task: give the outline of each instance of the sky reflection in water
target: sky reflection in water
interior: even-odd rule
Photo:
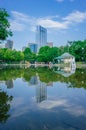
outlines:
[[[84,69],[78,69],[71,75],[70,75],[66,77],[63,75],[63,72],[59,73],[56,71],[59,69],[54,68],[54,71],[53,69],[45,68],[25,68],[27,69],[19,68],[8,68],[10,69],[6,69],[0,70],[0,77],[0,130],[20,130],[18,129],[25,130],[86,130],[86,83],[85,79],[86,75],[86,70]],[[5,109],[1,109],[5,107]]]

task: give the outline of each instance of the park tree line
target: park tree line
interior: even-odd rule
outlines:
[[[38,53],[36,54],[32,52],[31,52],[30,48],[24,48],[26,49],[22,52],[23,51],[12,50],[5,48],[0,49],[0,64],[2,60],[2,62],[7,62],[9,63],[12,62],[28,61],[32,63],[37,62],[45,62],[45,63],[49,62],[53,62],[53,60],[54,58],[59,56],[66,52],[68,52],[74,56],[75,56],[76,61],[82,62],[80,61],[86,62],[86,40],[83,41],[68,41],[67,45],[58,47],[51,47],[51,48],[48,46],[41,47]],[[5,9],[1,8],[0,9],[0,44],[2,44],[2,41],[7,39],[8,37],[13,35],[11,30],[10,28],[10,24],[8,20],[9,16],[8,12]]]
[[[68,44],[64,46],[56,47],[51,47],[47,46],[41,47],[38,53],[37,54],[32,52],[31,52],[30,48],[25,48],[25,50],[23,51],[12,50],[5,48],[1,48],[0,51],[0,59],[1,61],[10,63],[11,62],[19,62],[23,61],[23,64],[26,60],[27,61],[31,63],[38,62],[43,62],[47,63],[49,62],[53,62],[53,60],[54,58],[59,56],[66,52],[67,52],[73,55],[74,56],[75,56],[76,61],[81,62],[86,62],[86,40],[82,41],[74,41],[68,42]]]
[[[51,48],[47,46],[40,48],[37,59],[39,61],[48,62],[52,62],[54,58],[59,56],[66,52],[70,53],[71,55],[75,56],[75,60],[79,62],[86,62],[86,40],[82,40],[84,41],[68,41],[67,45],[58,47],[53,47]]]

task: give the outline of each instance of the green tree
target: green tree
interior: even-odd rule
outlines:
[[[7,50],[7,48],[1,48],[0,51],[0,60],[5,61],[5,54]]]
[[[5,49],[0,49],[0,60],[8,63],[14,62],[18,61],[17,62],[24,60],[24,56],[23,52],[14,50],[9,50],[11,49],[3,48]]]
[[[1,8],[0,9],[0,40],[7,40],[5,39],[9,36],[12,36],[12,33],[10,29],[10,24],[8,20],[9,15],[5,9]]]
[[[78,61],[86,61],[86,40],[82,41],[73,41],[69,49],[70,54],[74,55],[77,62]]]
[[[24,58],[24,54],[20,51],[16,51],[15,57],[15,61],[22,61]]]
[[[38,54],[37,59],[39,62],[48,62],[49,61],[49,57],[48,54],[49,56],[49,51],[50,47],[48,46],[43,46],[45,47],[41,47]]]
[[[43,62],[52,62],[54,58],[58,56],[59,52],[59,49],[57,47],[53,47],[51,48],[48,46],[43,46],[45,47],[41,47],[39,51],[38,58],[37,57],[38,61]]]
[[[24,60],[29,61],[31,60],[31,57],[32,53],[30,49],[31,48],[25,48],[25,50],[23,52],[24,56]]]
[[[31,63],[34,63],[37,59],[37,55],[34,53],[31,54],[31,59],[29,59]]]

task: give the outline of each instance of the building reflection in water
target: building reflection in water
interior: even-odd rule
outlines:
[[[37,76],[32,76],[29,82],[29,85],[33,86],[31,85],[37,85],[38,83],[38,81]]]
[[[30,81],[29,84],[29,85],[33,86],[31,85],[35,85],[36,89],[36,102],[39,103],[47,99],[47,87],[49,86],[53,86],[53,83],[52,82],[46,83],[40,81],[38,74],[35,75],[37,76],[32,76]]]
[[[59,74],[60,74],[65,77],[68,77],[75,73],[76,69],[76,67],[68,67],[64,66],[66,67],[57,67],[53,68],[53,71]]]
[[[13,88],[13,80],[12,79],[10,80],[5,81],[5,86],[6,84],[7,88]]]
[[[47,87],[46,83],[41,82],[39,79],[39,77],[37,77],[38,83],[36,87],[36,99],[37,103],[39,103],[47,99]]]

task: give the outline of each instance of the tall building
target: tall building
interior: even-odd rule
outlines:
[[[6,45],[5,43],[5,48],[11,49],[12,51],[13,45],[13,41],[9,40],[8,39]]]
[[[47,29],[41,26],[37,26],[36,31],[36,42],[38,45],[37,53],[39,50],[42,46],[46,46],[47,42]]]
[[[28,43],[28,46],[32,52],[37,53],[37,44],[35,43]]]

